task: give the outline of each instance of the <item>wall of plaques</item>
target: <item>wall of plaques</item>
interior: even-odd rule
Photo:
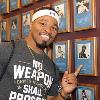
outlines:
[[[75,72],[75,69],[79,67],[80,65],[84,65],[83,66],[77,78],[78,78],[78,86],[74,93],[73,92],[72,100],[99,100],[100,94],[100,60],[99,62],[100,57],[97,55],[100,55],[100,23],[99,19],[100,17],[100,13],[99,8],[100,10],[99,4],[100,6],[100,0],[0,0],[0,42],[8,41],[13,40],[18,40],[28,35],[30,31],[30,26],[31,18],[34,13],[35,10],[43,6],[50,6],[54,8],[58,13],[61,20],[57,38],[55,40],[53,44],[49,47],[44,50],[47,54],[57,65],[60,71],[60,75],[62,76],[64,72],[64,71]],[[83,96],[86,95],[86,97]]]

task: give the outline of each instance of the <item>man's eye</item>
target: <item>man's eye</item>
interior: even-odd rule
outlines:
[[[46,24],[44,23],[39,23],[43,26]]]

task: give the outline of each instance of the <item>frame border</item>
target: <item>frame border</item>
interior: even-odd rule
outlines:
[[[80,27],[76,26],[75,22],[76,24],[75,18],[76,20],[75,13],[75,7],[74,9],[75,4],[75,0],[73,0],[73,8],[74,12],[73,10],[74,16],[74,31],[78,31],[91,29],[96,28],[96,4],[95,0],[91,0],[91,7],[90,5],[91,9],[90,7],[91,11],[92,17],[92,23],[91,21],[90,26],[82,27],[78,28]]]
[[[78,88],[81,87],[89,87],[94,89],[94,100],[97,100],[98,96],[97,97],[98,93],[98,88],[96,87],[99,87],[95,84],[89,84],[83,83],[79,83],[79,84],[76,91],[76,98],[78,100],[77,97],[78,93],[77,92],[78,92]]]
[[[92,54],[93,60],[93,65],[91,66],[93,69],[93,74],[78,74],[80,75],[93,76],[97,76],[98,75],[97,68],[97,37],[91,37],[89,38],[85,38],[75,39],[75,54],[76,52],[77,41],[78,42],[80,42],[82,40],[83,41],[88,40],[93,41],[93,45],[92,43],[93,49],[93,56]],[[75,62],[76,63],[76,59],[77,61],[76,57],[76,53],[75,55]],[[75,67],[77,67],[77,65],[75,64]],[[84,66],[83,65],[83,67],[84,67]]]
[[[55,61],[54,60],[55,60],[55,45],[56,43],[64,43],[67,46],[67,48],[65,47],[65,53],[66,55],[65,55],[67,61],[66,62],[67,71],[70,73],[71,72],[71,41],[70,40],[67,40],[67,41],[56,41],[53,43],[53,53],[52,53],[53,60],[55,64]],[[60,71],[62,74],[64,71]],[[67,52],[67,55],[66,52]],[[66,71],[66,70],[65,70]]]
[[[66,17],[66,23],[65,24],[66,24],[66,29],[65,30],[58,30],[58,33],[62,33],[62,32],[71,32],[71,13],[70,13],[70,0],[62,0],[62,1],[61,0],[53,2],[53,4],[51,6],[55,9],[54,6],[60,5],[60,4],[64,4],[65,5],[66,4],[66,9],[63,9],[66,10],[66,13],[65,14],[66,14],[65,17]],[[65,12],[65,11],[64,11]],[[67,24],[66,24],[67,23]]]

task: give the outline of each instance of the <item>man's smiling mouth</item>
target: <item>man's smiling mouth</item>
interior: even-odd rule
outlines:
[[[42,40],[47,41],[50,39],[50,36],[46,34],[41,34]]]

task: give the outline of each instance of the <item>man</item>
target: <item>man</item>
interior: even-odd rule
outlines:
[[[63,100],[67,98],[67,94],[68,96],[77,86],[77,81],[76,77],[79,72],[80,71],[76,71],[75,74],[68,74],[68,72],[65,72],[63,77],[62,79],[60,92],[58,94],[59,84],[58,71],[56,66],[55,65],[47,56],[43,51],[45,47],[52,43],[55,38],[56,37],[59,25],[59,18],[56,12],[53,10],[49,8],[43,8],[45,9],[38,10],[32,17],[32,22],[30,26],[31,27],[30,32],[30,33],[23,41],[23,39],[18,41],[15,45],[14,53],[12,57],[6,70],[5,74],[2,78],[0,84],[0,100]],[[0,54],[1,57],[4,57],[4,53],[7,57],[7,52],[9,51],[9,46],[7,46],[8,49],[5,49],[0,47],[0,51],[1,50],[5,52]]]
[[[82,95],[81,100],[90,100],[88,95],[87,94],[86,90],[82,90]]]
[[[80,53],[79,54],[79,58],[87,58],[86,53],[85,55],[86,47],[85,45],[82,45],[82,49]]]
[[[58,46],[57,58],[64,58],[64,51],[61,50],[61,46]]]

